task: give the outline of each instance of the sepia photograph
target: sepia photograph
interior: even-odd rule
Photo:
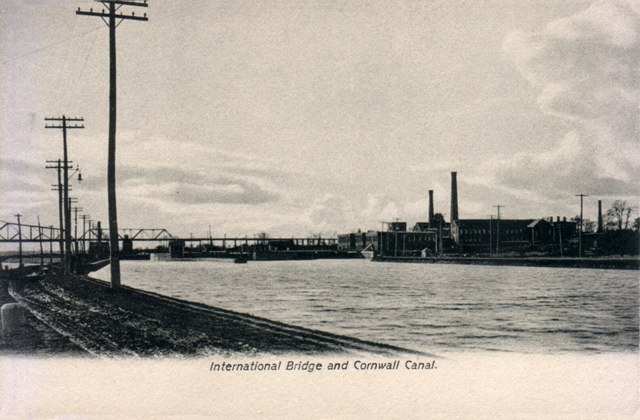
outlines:
[[[3,418],[308,418],[312,419],[433,418],[636,419],[640,411],[640,5],[636,0],[182,0],[5,0],[0,7],[0,413]]]

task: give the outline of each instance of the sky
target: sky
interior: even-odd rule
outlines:
[[[164,228],[175,235],[207,236],[210,224],[214,235],[251,236],[264,231],[273,236],[329,236],[357,229],[380,229],[381,222],[399,219],[410,224],[428,219],[428,190],[435,190],[435,210],[450,218],[450,171],[458,172],[459,218],[488,218],[500,203],[502,218],[572,217],[580,213],[578,193],[585,193],[585,217],[595,219],[599,198],[605,209],[619,198],[640,209],[640,3],[632,1],[433,0],[429,1],[252,0],[148,1],[149,22],[125,21],[117,28],[118,96],[117,173],[119,228]],[[62,132],[44,129],[46,116],[83,116],[85,129],[69,132],[69,156],[82,171],[83,183],[71,182],[81,212],[107,225],[108,29],[99,18],[74,15],[77,7],[99,9],[101,4],[88,0],[10,0],[0,3],[0,220],[13,221],[19,211],[25,223],[52,225],[58,220],[55,170],[45,169],[45,161],[62,157]]]

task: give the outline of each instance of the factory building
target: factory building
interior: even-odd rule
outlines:
[[[543,250],[549,252],[555,248],[559,251],[560,247],[566,247],[568,243],[576,237],[576,222],[563,220],[554,221],[550,219],[494,219],[464,219],[455,221],[452,225],[452,236],[460,251],[466,253],[489,253],[532,250]]]
[[[564,218],[530,219],[459,219],[457,180],[457,172],[451,172],[451,206],[450,211],[451,219],[448,223],[443,215],[434,211],[434,191],[429,189],[428,221],[415,223],[411,230],[407,230],[407,223],[399,221],[387,222],[387,231],[375,231],[361,232],[338,235],[338,248],[342,250],[355,251],[374,251],[377,255],[396,256],[425,256],[446,253],[487,254],[515,252],[539,252],[563,255],[563,250],[571,248],[577,237],[577,223]],[[599,202],[598,230],[602,230],[601,206]]]
[[[436,252],[438,248],[437,237],[438,233],[436,229],[429,229],[425,231],[407,231],[407,222],[390,222],[386,231],[369,231],[365,233],[361,232],[342,234],[338,235],[338,249],[342,251],[351,251],[355,252],[368,251],[373,251],[376,255],[399,256],[419,256],[425,253],[432,254]]]
[[[377,243],[377,232],[371,231],[364,233],[359,230],[355,233],[339,234],[337,237],[337,244],[338,250],[343,251],[355,251],[359,252],[373,244]]]

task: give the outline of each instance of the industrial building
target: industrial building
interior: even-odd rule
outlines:
[[[577,233],[577,223],[560,217],[535,219],[503,219],[499,218],[479,219],[460,219],[458,210],[457,172],[451,172],[451,219],[448,223],[442,214],[434,211],[434,191],[429,189],[429,198],[428,221],[416,223],[411,230],[407,230],[407,223],[402,221],[388,222],[386,231],[374,231],[350,233],[338,235],[338,246],[340,250],[359,252],[364,250],[374,251],[376,255],[397,256],[426,256],[447,253],[474,254],[482,254],[538,252],[560,255],[576,241]],[[600,217],[599,230],[602,223]]]

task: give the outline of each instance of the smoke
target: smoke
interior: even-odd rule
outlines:
[[[497,176],[509,186],[528,184],[542,194],[572,192],[586,188],[603,195],[621,194],[628,196],[639,194],[637,182],[640,172],[640,4],[631,0],[607,0],[596,2],[580,14],[551,22],[541,31],[532,33],[514,32],[505,37],[502,51],[510,58],[524,78],[539,91],[537,105],[542,113],[564,120],[569,128],[553,150],[518,155],[498,171]]]

